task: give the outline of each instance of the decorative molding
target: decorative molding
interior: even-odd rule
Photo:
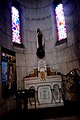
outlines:
[[[33,88],[35,89],[35,93],[36,107],[37,108],[53,107],[56,106],[63,106],[64,102],[63,104],[62,93],[62,79],[60,75],[52,75],[54,76],[49,76],[45,79],[47,80],[40,80],[39,77],[25,78],[24,81],[24,89],[30,90],[28,89]],[[28,104],[28,109],[32,109],[33,108],[34,110],[35,106],[35,103],[33,103],[33,100],[31,105],[29,101]]]
[[[43,66],[43,70],[44,68],[45,70],[46,77],[55,75],[59,75],[62,74],[55,69],[51,69],[50,67],[46,67],[46,70]],[[36,68],[33,70],[34,71],[30,73],[23,78],[25,79],[26,78],[39,77],[40,71],[38,68]]]

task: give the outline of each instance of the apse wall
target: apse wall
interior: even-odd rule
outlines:
[[[69,1],[67,0],[63,1],[64,10],[65,18],[67,33],[67,42],[64,43],[59,45],[56,45],[57,38],[56,27],[55,17],[54,10],[54,1],[49,0],[39,1],[34,0],[36,1],[30,0],[32,1],[20,1],[23,7],[24,11],[24,36],[25,50],[24,55],[19,53],[19,55],[17,52],[17,63],[18,77],[18,81],[19,79],[18,85],[22,86],[22,83],[20,82],[24,76],[28,74],[29,73],[33,72],[33,69],[37,67],[39,59],[36,54],[37,49],[36,44],[36,40],[37,28],[40,28],[43,34],[45,41],[45,57],[43,58],[46,62],[47,66],[51,67],[51,69],[56,69],[63,74],[67,74],[68,72],[76,67],[79,67],[79,61],[80,57],[79,52],[80,47],[78,43],[80,38],[78,33],[79,25],[79,15],[78,11],[79,9],[78,5],[78,1],[71,0]],[[21,62],[19,62],[20,60],[21,57]]]
[[[76,24],[77,18],[75,19],[74,17],[78,9],[76,8],[75,10],[75,4],[74,0],[73,3],[68,1],[63,1],[64,7],[65,18],[66,22],[67,32],[67,42],[63,44],[57,46],[55,45],[57,40],[55,19],[54,10],[54,2],[46,0],[43,1],[45,2],[41,1],[35,1],[33,2],[29,1],[25,1],[23,2],[24,6],[24,10],[25,16],[24,14],[25,24],[25,41],[26,55],[27,63],[26,61],[27,71],[30,72],[35,67],[37,67],[37,61],[39,60],[37,56],[36,55],[36,50],[37,52],[36,45],[36,32],[37,28],[40,28],[42,31],[45,41],[45,57],[43,58],[49,66],[62,72],[62,73],[66,73],[73,68],[78,66],[75,59],[79,56],[76,56],[74,46],[72,46],[75,42],[75,36],[74,32],[75,28],[74,29],[74,24]],[[76,12],[73,12],[74,11]]]
[[[45,41],[45,57],[43,58],[46,62],[48,65],[52,66],[53,62],[52,58],[51,57],[53,56],[53,52],[55,43],[55,33],[56,35],[55,28],[55,22],[54,11],[52,11],[53,7],[52,9],[52,1],[47,1],[49,0],[45,1],[38,1],[38,4],[37,1],[34,1],[33,5],[30,0],[30,2],[27,2],[26,0],[24,10],[25,14],[24,19],[25,17],[25,45],[27,58],[25,59],[28,59],[26,63],[27,68],[28,72],[33,70],[33,68],[37,67],[37,64],[39,59],[36,54],[37,50],[37,28],[40,28],[43,34],[43,38]],[[50,61],[49,59],[50,57]]]
[[[21,28],[22,40],[24,48],[14,46],[11,39],[11,0],[8,0],[8,1],[4,3],[1,0],[0,9],[0,18],[1,22],[0,29],[0,47],[2,46],[8,49],[12,50],[16,52],[16,60],[17,78],[18,88],[21,87],[23,87],[23,78],[29,73],[33,71],[33,69],[37,67],[39,59],[36,54],[37,49],[36,44],[36,38],[37,28],[40,28],[43,34],[45,41],[45,57],[43,58],[46,62],[47,66],[51,67],[51,69],[56,69],[63,74],[66,74],[71,70],[76,67],[80,68],[80,53],[79,55],[80,48],[80,44],[79,46],[80,40],[80,34],[79,36],[80,26],[79,18],[80,14],[79,12],[80,10],[78,0],[63,0],[64,10],[65,18],[67,33],[67,42],[66,42],[62,44],[56,45],[57,37],[55,20],[54,9],[54,1],[52,0],[27,0],[17,0],[21,9]]]
[[[59,45],[56,45],[57,38],[56,29],[55,19],[54,10],[54,1],[52,0],[17,0],[21,9],[21,30],[23,46],[25,46],[23,48],[19,47],[13,45],[11,37],[11,31],[12,33],[11,26],[11,10],[12,0],[6,0],[8,1],[2,0],[0,2],[0,116],[6,112],[7,112],[16,107],[16,101],[13,100],[16,100],[12,97],[13,98],[3,100],[2,95],[2,83],[1,60],[1,47],[4,47],[15,52],[16,54],[16,64],[17,84],[17,89],[20,88],[24,89],[23,88],[23,78],[29,73],[33,71],[33,69],[37,67],[37,64],[39,59],[36,54],[37,49],[36,46],[36,31],[39,26],[43,34],[45,41],[45,57],[43,58],[46,62],[47,66],[51,67],[52,69],[56,69],[63,74],[66,74],[71,70],[76,67],[80,68],[80,4],[79,0],[63,0],[64,9],[65,19],[67,31],[67,42],[64,43]]]
[[[48,1],[49,0],[41,1],[43,0],[39,1],[30,1],[30,0],[28,1],[24,0],[26,1],[21,2],[23,1],[19,2],[22,4],[24,11],[24,30],[25,28],[24,35],[25,50],[24,54],[26,55],[21,54],[23,55],[17,53],[17,60],[18,80],[23,79],[23,77],[27,75],[28,73],[32,73],[34,69],[38,67],[38,63],[39,59],[36,54],[37,50],[37,28],[40,28],[43,34],[43,38],[45,41],[45,57],[43,59],[47,62],[45,63],[49,66],[52,66],[53,65],[53,61],[52,59],[55,42],[55,33],[56,35],[55,28],[55,17],[53,20],[54,15],[53,6],[53,2],[52,0]],[[22,85],[22,83],[20,82],[18,82],[18,85]],[[21,62],[19,62],[20,60],[21,58]],[[18,74],[21,73],[20,75]],[[53,26],[54,24],[54,28]],[[55,70],[55,67],[54,68]]]

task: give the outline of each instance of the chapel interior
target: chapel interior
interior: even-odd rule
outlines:
[[[19,119],[38,120],[80,120],[80,1],[78,0],[1,0],[0,3],[0,43],[0,119],[3,120]]]

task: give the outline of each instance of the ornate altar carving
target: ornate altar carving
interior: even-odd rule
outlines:
[[[38,75],[41,80],[45,80],[47,76],[47,72],[46,63],[44,60],[40,60],[38,63]]]
[[[61,75],[56,71],[58,70],[53,70],[51,71],[49,67],[46,67],[46,62],[42,60],[41,59],[38,63],[38,68],[34,70],[34,72],[33,73],[28,75],[29,76],[24,77],[24,89],[31,89],[33,87],[35,90],[36,106],[36,108],[52,107],[57,106],[61,106],[63,105],[62,94],[62,80]],[[28,99],[28,109],[30,109],[35,108],[35,106],[34,101],[32,105],[31,103],[31,99]]]

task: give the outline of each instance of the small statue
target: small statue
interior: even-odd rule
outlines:
[[[45,53],[44,48],[44,42],[43,35],[39,27],[37,30],[37,55],[39,58],[43,58]]]
[[[37,32],[37,48],[41,48],[45,46],[44,45],[43,35],[40,29],[38,27]]]

